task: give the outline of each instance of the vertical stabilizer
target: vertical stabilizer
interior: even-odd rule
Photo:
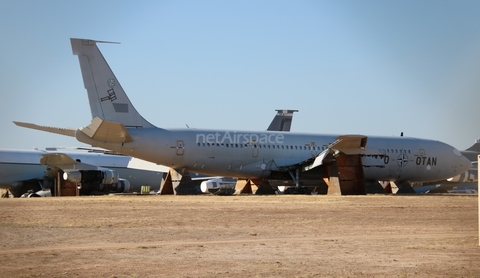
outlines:
[[[475,140],[475,143],[470,147],[465,150],[470,151],[480,152],[480,139]]]
[[[127,128],[150,127],[154,126],[148,122],[139,114],[130,101],[101,53],[96,45],[99,41],[71,38],[72,51],[74,55],[78,55],[85,88],[86,88],[92,115],[92,119],[98,117],[104,120],[121,123]]]
[[[298,112],[298,110],[277,110],[276,109],[277,113],[274,118],[267,130],[270,131],[286,131],[286,132],[290,131],[293,115],[294,112]]]

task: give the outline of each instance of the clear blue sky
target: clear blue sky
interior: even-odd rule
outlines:
[[[11,121],[31,122],[42,125],[76,128],[90,124],[91,116],[77,58],[72,54],[69,37],[122,42],[119,44],[100,44],[100,49],[135,106],[146,119],[159,127],[186,127],[247,130],[265,130],[273,117],[275,109],[298,109],[291,131],[337,134],[354,134],[399,136],[402,131],[408,136],[441,140],[463,150],[480,137],[480,1],[155,1],[42,1],[2,0],[0,4],[0,33],[1,41],[0,64],[0,148],[38,148],[81,145],[73,138],[16,127]]]

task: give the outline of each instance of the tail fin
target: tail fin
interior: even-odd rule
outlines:
[[[474,144],[470,147],[465,150],[469,151],[473,151],[480,152],[480,139],[477,139]]]
[[[71,38],[72,51],[74,55],[78,55],[84,83],[88,96],[92,115],[92,119],[98,117],[104,120],[123,124],[127,128],[150,127],[154,127],[139,114],[130,101],[95,43],[102,42],[92,40]]]
[[[298,112],[298,110],[277,110],[276,109],[277,113],[271,123],[267,130],[268,131],[286,131],[286,132],[290,131],[293,115],[294,112]]]

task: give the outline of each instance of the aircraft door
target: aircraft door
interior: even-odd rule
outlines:
[[[259,151],[258,146],[257,144],[253,144],[252,146],[251,144],[252,150],[252,157],[257,158],[258,156]]]
[[[183,156],[184,152],[184,141],[182,140],[177,140],[176,145],[176,155],[179,156]]]

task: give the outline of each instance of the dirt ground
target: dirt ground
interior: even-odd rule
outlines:
[[[309,196],[251,196],[130,196],[68,197],[0,200],[0,277],[385,277],[478,277],[480,273],[480,251],[478,235],[478,196],[396,196],[392,195],[338,196],[313,195]]]

